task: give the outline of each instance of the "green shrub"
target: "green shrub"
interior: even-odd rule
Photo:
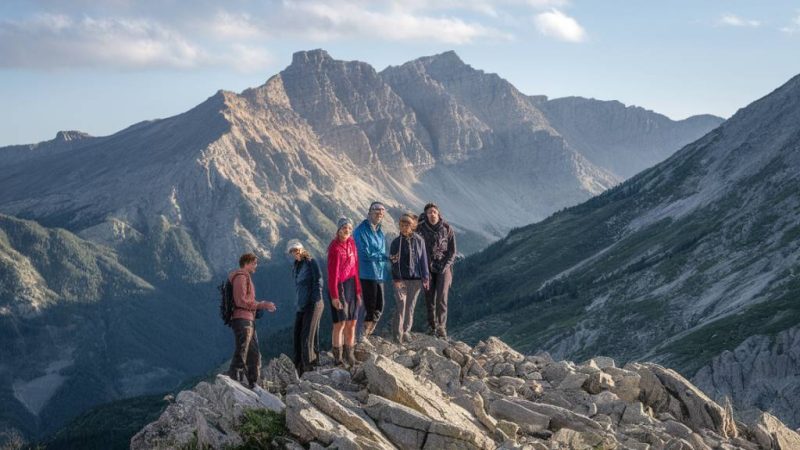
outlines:
[[[236,449],[239,450],[248,450],[265,449],[270,448],[270,442],[277,437],[286,435],[287,432],[284,413],[279,413],[265,409],[252,409],[244,412],[241,423],[238,430],[244,443]]]

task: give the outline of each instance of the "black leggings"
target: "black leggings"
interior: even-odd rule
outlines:
[[[362,293],[366,314],[364,320],[368,322],[378,322],[382,314],[384,306],[384,295],[383,282],[381,281],[364,279],[362,277],[361,281]]]

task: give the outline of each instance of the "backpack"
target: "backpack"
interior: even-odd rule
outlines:
[[[220,284],[217,288],[220,293],[220,312],[223,323],[227,326],[231,326],[232,322],[232,316],[235,309],[236,308],[233,296],[233,286],[230,280],[226,280],[224,283]],[[240,273],[233,277],[240,276]]]

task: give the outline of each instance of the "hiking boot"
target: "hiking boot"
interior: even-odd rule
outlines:
[[[236,369],[232,370],[228,370],[226,373],[227,376],[233,380],[244,384],[242,380],[245,380],[244,371],[241,369]]]
[[[344,364],[342,356],[343,356],[343,351],[342,347],[333,347],[332,350],[334,361],[335,366],[343,366]]]
[[[445,328],[443,327],[437,327],[436,332],[436,336],[443,339],[447,339],[447,333]]]
[[[426,334],[433,336],[436,336],[436,329],[432,327],[429,326],[427,330]]]
[[[344,355],[343,357],[346,362],[350,367],[354,367],[355,366],[357,361],[356,360],[354,353],[354,346],[350,346],[347,345],[343,346],[344,350]]]
[[[363,335],[365,338],[370,337],[373,333],[377,325],[377,322],[371,321],[369,322],[365,322],[365,330]]]

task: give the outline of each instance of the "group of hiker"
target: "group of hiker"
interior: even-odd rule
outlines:
[[[452,282],[452,266],[457,256],[454,230],[443,218],[437,205],[433,203],[426,204],[422,214],[403,213],[398,220],[399,236],[390,243],[388,252],[382,223],[386,213],[386,205],[376,201],[370,205],[366,219],[356,226],[348,217],[338,218],[336,233],[327,249],[327,290],[332,323],[332,353],[336,365],[349,367],[356,364],[355,353],[356,339],[367,339],[376,330],[384,309],[385,281],[392,280],[395,302],[395,314],[391,325],[392,337],[398,344],[409,341],[417,297],[423,290],[427,310],[428,334],[447,339],[447,309],[449,288]],[[286,250],[293,258],[292,274],[296,292],[296,312],[294,330],[294,362],[299,374],[312,370],[319,362],[319,327],[324,308],[323,279],[319,264],[299,240],[293,239],[288,242]],[[228,278],[233,287],[234,311],[231,322],[235,338],[235,348],[228,375],[252,386],[258,381],[261,362],[255,329],[255,314],[260,310],[275,311],[275,303],[255,300],[255,290],[251,277],[257,266],[257,257],[249,252],[240,258],[239,269],[231,272]]]

